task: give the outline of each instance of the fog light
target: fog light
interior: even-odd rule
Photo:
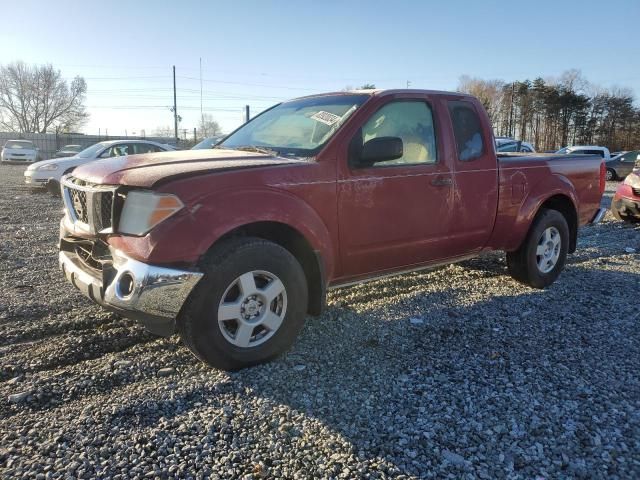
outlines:
[[[117,285],[118,287],[118,292],[120,297],[125,298],[129,297],[133,293],[134,287],[134,278],[132,274],[128,272],[125,272],[119,277]]]

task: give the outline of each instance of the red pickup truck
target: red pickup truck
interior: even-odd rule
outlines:
[[[137,155],[97,161],[79,168],[61,181],[66,213],[61,223],[59,261],[67,279],[94,301],[141,322],[151,331],[166,336],[178,330],[187,346],[202,360],[218,368],[235,369],[266,361],[289,347],[300,330],[306,314],[320,314],[328,288],[466,259],[491,250],[506,250],[510,276],[535,288],[543,288],[554,282],[565,264],[566,254],[575,251],[579,225],[599,221],[605,210],[599,208],[606,180],[603,159],[589,156],[508,154],[497,157],[490,122],[479,100],[463,94],[415,90],[343,92],[309,96],[278,104],[245,124],[212,149]]]

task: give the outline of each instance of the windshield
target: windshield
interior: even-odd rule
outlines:
[[[206,138],[191,148],[196,150],[201,149],[208,149],[213,147],[214,145],[220,141],[222,137],[218,136],[220,137],[214,137]]]
[[[5,147],[5,148],[18,149],[35,149],[35,147],[33,143],[29,141],[11,141],[11,140],[6,142]]]
[[[93,145],[81,151],[77,156],[81,158],[97,158],[98,153],[107,146],[107,142],[102,142]]]
[[[80,152],[82,149],[83,148],[79,145],[67,145],[62,148],[61,151],[69,151]]]
[[[261,114],[237,130],[224,140],[219,146],[223,148],[260,147],[272,150],[281,155],[315,156],[337,130],[355,110],[367,100],[369,95],[329,95],[298,99],[280,104]]]

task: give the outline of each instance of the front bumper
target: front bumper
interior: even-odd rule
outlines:
[[[8,157],[6,158],[2,158],[1,162],[7,164],[12,164],[16,165],[21,164],[31,164],[35,162],[37,158],[30,158],[24,157],[16,158]]]
[[[103,263],[102,272],[90,267],[70,248],[61,248],[59,255],[60,266],[67,279],[86,296],[99,304],[124,316],[141,322],[151,332],[165,337],[175,332],[175,319],[190,293],[201,278],[203,274],[199,272],[154,266],[140,262],[112,250],[112,261]],[[61,247],[65,244],[61,241]]]
[[[629,216],[634,217],[640,219],[640,200],[634,200],[623,197],[615,196],[612,202],[612,210],[617,211],[620,215],[625,216]]]
[[[48,178],[41,178],[37,176],[35,171],[31,170],[26,170],[24,173],[24,178],[25,184],[30,186],[37,187],[46,187],[50,179]]]

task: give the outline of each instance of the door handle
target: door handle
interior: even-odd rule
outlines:
[[[449,177],[437,177],[431,181],[431,185],[436,186],[452,186],[453,182],[451,178]]]

